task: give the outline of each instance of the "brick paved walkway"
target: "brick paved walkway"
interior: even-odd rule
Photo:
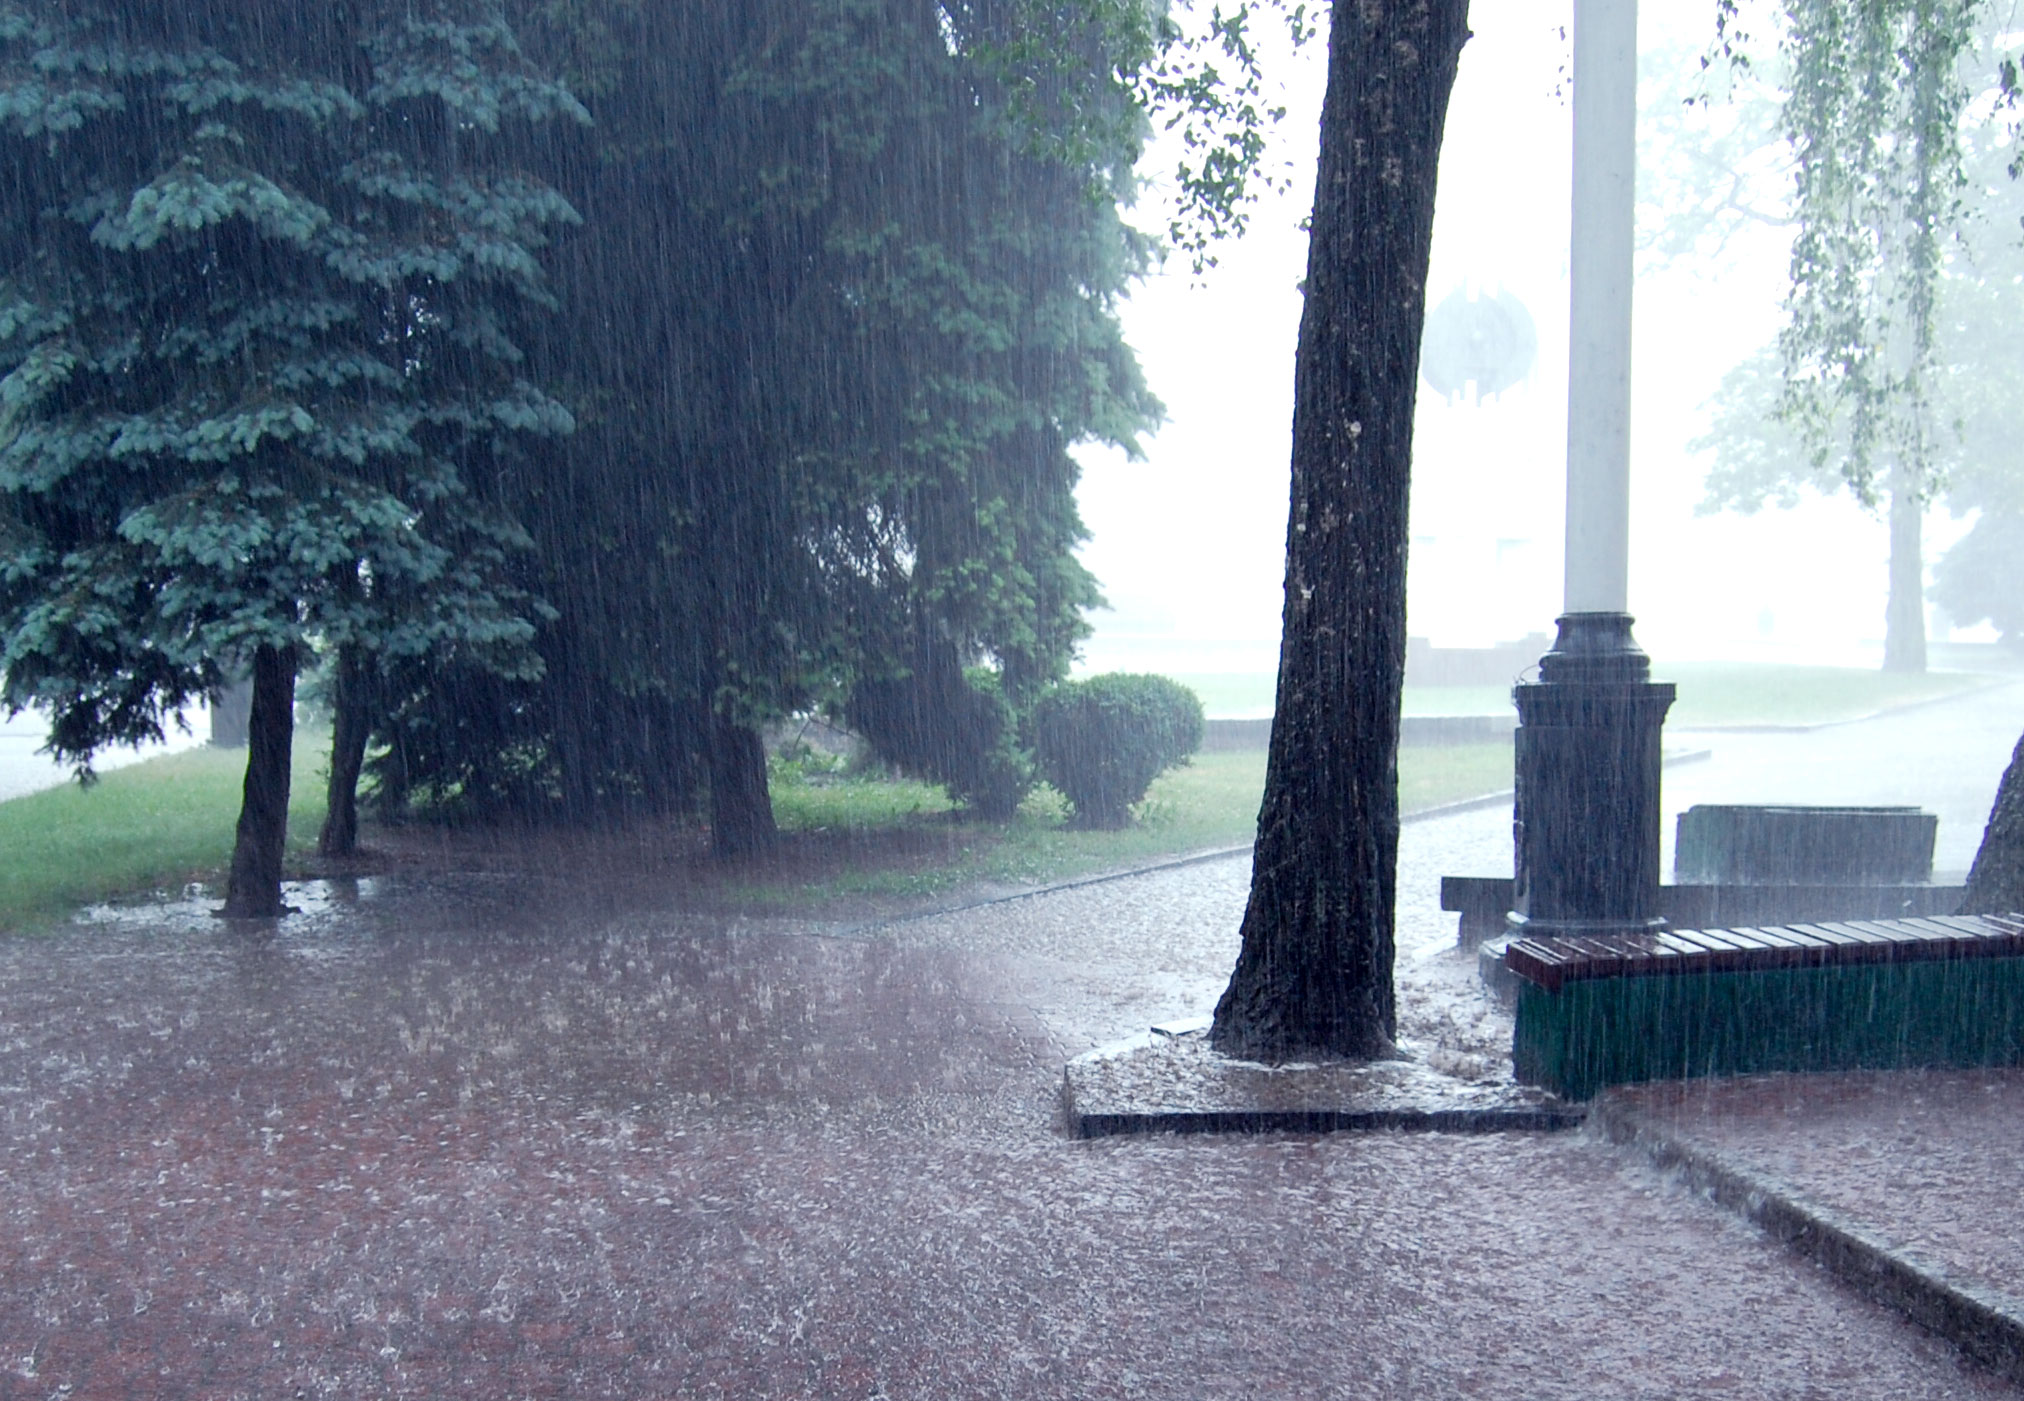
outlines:
[[[1995,1397],[2012,1390],[1623,1152],[1581,1135],[1070,1142],[1059,1130],[1055,1091],[1065,1057],[1213,995],[1230,957],[1245,864],[1228,861],[873,931],[611,911],[587,920],[569,889],[507,882],[369,883],[357,903],[329,900],[265,938],[175,915],[0,946],[0,1397],[1483,1397]],[[1433,869],[1507,820],[1495,812],[1408,829],[1408,866]],[[1402,921],[1404,963],[1438,960],[1439,914],[1418,908]]]

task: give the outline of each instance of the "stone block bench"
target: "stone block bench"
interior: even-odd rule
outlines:
[[[1614,1083],[1770,1072],[1977,1066],[2024,1063],[2024,915],[1859,920],[1582,938],[1548,937],[1513,940],[1503,959],[1519,986],[1513,1054],[1517,1078],[1581,1100]]]
[[[1931,880],[1938,818],[1915,807],[1881,807],[1697,804],[1678,815],[1675,848],[1675,878],[1683,883],[1734,885],[1910,885]]]

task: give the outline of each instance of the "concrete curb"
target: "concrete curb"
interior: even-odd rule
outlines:
[[[1072,1100],[1067,1109],[1069,1131],[1077,1138],[1121,1138],[1135,1134],[1423,1134],[1550,1134],[1581,1127],[1588,1110],[1575,1104],[1563,1109],[1274,1109],[1155,1109],[1144,1114],[1078,1114]]]
[[[1080,877],[1055,883],[954,902],[906,914],[877,919],[849,926],[848,933],[862,933],[1039,897],[1249,855],[1254,843],[1246,842]],[[1407,812],[1399,818],[1404,825],[1507,804],[1514,798],[1511,789]],[[1710,751],[1693,751],[1686,758],[1705,758]]]
[[[1014,890],[844,926],[844,934],[862,934],[950,915],[1247,855],[1251,854],[1253,842],[1215,848],[1041,886]],[[1514,790],[1504,790],[1403,813],[1399,821],[1404,825],[1505,805],[1513,801]],[[1679,752],[1663,759],[1666,766],[1709,759],[1713,751],[1704,749]]]
[[[1079,1114],[1069,1105],[1068,1118],[1072,1134],[1081,1139],[1163,1133],[1198,1134],[1326,1133],[1364,1131],[1481,1133],[1565,1131],[1582,1125],[1587,1111],[1580,1107],[1455,1110],[1238,1110]]]
[[[1690,734],[1803,734],[1845,727],[1941,705],[1966,698],[1988,690],[2020,684],[2017,678],[1996,676],[1984,684],[1877,709],[1860,715],[1822,722],[1785,724],[1769,723],[1761,724],[1672,725],[1672,732]]]
[[[1472,798],[1459,800],[1414,811],[1402,816],[1401,824],[1438,818],[1513,803],[1516,790],[1506,789]],[[1662,756],[1662,767],[1669,768],[1684,764],[1712,760],[1713,749],[1700,748],[1678,751]]]
[[[1944,1265],[1895,1243],[1815,1202],[1779,1179],[1725,1162],[1718,1154],[1669,1135],[1662,1126],[1603,1095],[1593,1104],[1587,1123],[1607,1141],[1641,1151],[1658,1167],[1677,1172],[1696,1190],[1747,1219],[1788,1247],[1815,1261],[1867,1297],[1892,1308],[1956,1345],[1967,1355],[2012,1380],[2024,1384],[2024,1296],[1951,1277]]]
[[[877,919],[850,926],[847,931],[854,934],[867,933],[970,911],[1037,898],[1057,893],[1248,855],[1252,849],[1251,842],[1241,845],[1208,850],[1128,868],[1099,873],[1051,884],[958,901],[900,915]]]
[[[1419,1060],[1403,1056],[1372,1061],[1299,1063],[1274,1068],[1216,1055],[1207,1044],[1211,1018],[1199,1017],[1153,1026],[1147,1032],[1080,1054],[1065,1065],[1061,1087],[1063,1118],[1069,1134],[1077,1139],[1158,1134],[1223,1134],[1381,1132],[1469,1134],[1564,1131],[1581,1126],[1589,1108],[1513,1084],[1497,1089],[1455,1081]]]

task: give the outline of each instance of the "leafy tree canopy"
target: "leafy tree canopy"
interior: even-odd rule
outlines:
[[[1963,235],[1993,188],[1983,182],[1994,128],[1981,120],[1995,102],[1971,103],[1976,87],[2011,86],[2012,69],[1991,53],[1993,16],[1980,0],[1788,0],[1779,8],[1784,94],[1779,124],[1796,173],[1788,321],[1780,337],[1776,424],[1767,419],[1765,365],[1742,366],[1724,386],[1712,433],[1700,444],[1721,450],[1708,495],[1711,504],[1753,507],[1767,498],[1789,500],[1799,485],[1839,479],[1865,506],[1889,505],[1892,579],[1886,624],[1885,668],[1919,669],[1924,663],[1922,519],[1927,505],[1946,488],[1961,419],[1982,414],[1973,368],[1982,349],[1956,332],[1981,295],[1969,286],[1981,273]],[[1718,41],[1734,57],[1745,43],[1736,0],[1720,0]]]
[[[519,441],[568,433],[570,412],[524,375],[516,328],[523,309],[550,302],[538,255],[576,212],[550,184],[496,157],[504,133],[586,112],[526,62],[495,7],[475,0],[282,7],[242,0],[139,6],[87,3],[0,4],[0,526],[7,540],[0,599],[7,704],[51,706],[55,752],[82,765],[99,746],[154,738],[173,711],[259,649],[353,646],[407,657],[453,650],[502,672],[531,673],[533,600],[505,578],[504,563],[526,536],[494,503]]]
[[[555,283],[564,308],[532,353],[569,391],[582,431],[524,482],[523,506],[559,617],[540,637],[547,676],[474,708],[468,679],[449,690],[417,674],[396,704],[390,787],[573,810],[677,802],[705,767],[712,787],[752,792],[764,771],[730,784],[714,737],[750,756],[733,734],[812,703],[842,703],[889,751],[996,809],[1023,790],[1007,717],[1065,669],[1098,593],[1079,561],[1073,443],[1091,438],[1130,446],[1159,413],[1118,330],[1115,303],[1157,248],[1123,221],[1153,102],[1189,127],[1183,249],[1240,225],[1270,122],[1245,9],[1174,18],[1135,1],[764,0],[743,6],[646,6],[627,0],[528,0],[517,16],[530,44],[586,97],[598,123],[547,155],[589,226],[563,252]]]

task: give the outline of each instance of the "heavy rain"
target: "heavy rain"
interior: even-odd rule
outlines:
[[[350,0],[0,0],[0,1397],[2008,1397],[2024,1386],[2024,529],[2016,366],[2024,366],[2024,28],[2006,0],[1449,0],[1335,7],[1282,0]]]

